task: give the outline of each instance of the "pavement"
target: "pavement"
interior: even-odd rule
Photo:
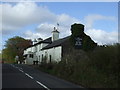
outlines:
[[[72,83],[56,77],[40,71],[41,70],[38,70],[27,65],[19,64],[2,64],[2,89],[4,90],[6,88],[28,88],[32,89],[30,88],[36,89],[34,88],[38,89],[37,88],[48,90],[50,90],[62,88],[65,89],[63,88],[68,89],[66,88],[71,89],[83,89],[83,87]]]

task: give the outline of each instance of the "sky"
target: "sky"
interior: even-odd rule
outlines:
[[[85,25],[85,30],[83,31],[93,39],[91,40],[93,40],[100,45],[107,44],[112,44],[118,42],[118,2],[30,2],[26,1],[22,2],[9,2],[5,1],[7,2],[2,2],[0,5],[0,16],[2,16],[0,19],[0,26],[2,27],[0,30],[1,33],[2,31],[2,38],[1,43],[2,41],[1,47],[2,45],[1,49],[4,45],[6,40],[15,36],[19,36],[24,38],[26,39],[30,39],[34,40],[36,38],[42,38],[44,39],[50,37],[52,32],[53,28],[57,26],[57,23],[59,23],[59,27],[60,37],[61,38],[71,35],[71,33],[70,29],[72,24],[76,23],[80,23]]]

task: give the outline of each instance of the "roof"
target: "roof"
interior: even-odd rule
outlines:
[[[40,43],[52,43],[52,37],[50,37],[46,39],[39,42]]]
[[[54,47],[60,46],[61,45],[67,40],[71,37],[69,36],[66,37],[61,39],[56,40],[53,42],[52,43],[52,38],[50,37],[46,39],[35,44],[28,47],[28,48],[31,47],[35,46],[41,43],[49,43],[47,46],[42,49],[43,50],[48,49]]]
[[[54,47],[56,47],[62,45],[62,43],[63,43],[71,37],[69,36],[66,37],[58,40],[57,40],[48,45],[41,50],[43,50],[48,49]]]
[[[35,46],[42,43],[52,43],[52,38],[50,37],[37,43],[31,46]]]
[[[42,38],[38,38],[38,40],[44,40]]]
[[[41,43],[50,43],[48,44],[52,43],[52,38],[50,37],[37,43],[33,45],[31,45],[28,47],[26,49],[37,45]]]

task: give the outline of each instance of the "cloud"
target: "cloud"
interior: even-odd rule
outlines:
[[[115,32],[107,32],[104,30],[97,29],[99,30],[93,29],[88,29],[88,31],[87,29],[85,33],[88,35],[90,35],[93,40],[100,45],[106,44],[110,44],[118,42],[118,33],[114,31]]]
[[[79,23],[81,22],[77,19],[66,14],[62,14],[60,15],[56,15],[57,17],[56,18],[56,22],[50,23],[43,23],[39,24],[37,28],[36,27],[37,32],[38,32],[45,35],[46,37],[51,36],[51,32],[52,32],[55,26],[57,29],[57,25],[55,24],[59,23],[59,28],[58,28],[60,32],[60,37],[64,37],[70,35],[70,28],[73,23]]]
[[[91,36],[91,37],[94,41],[100,45],[105,44],[112,44],[118,42],[118,32],[115,32],[116,30],[112,32],[106,32],[106,30],[96,29],[93,27],[93,25],[95,22],[96,21],[102,20],[106,21],[104,20],[111,21],[116,21],[116,18],[113,16],[105,16],[98,14],[91,14],[87,16],[84,18],[84,21],[86,25],[85,30],[86,30],[85,33]]]
[[[74,23],[76,22],[77,23],[81,23],[80,20],[77,19],[66,14],[62,14],[57,16],[57,21],[61,24],[59,25],[65,26],[69,26]]]
[[[22,1],[20,2],[25,1],[38,2],[118,2],[120,0],[73,0],[75,1],[71,0],[4,0],[4,2],[17,2]]]
[[[40,37],[44,38],[44,35],[43,35],[39,33],[35,33],[30,30],[28,30],[24,33],[23,33],[22,37],[23,35],[24,38],[33,40],[37,38],[41,38]]]
[[[2,13],[3,19],[1,23],[2,23],[2,27],[3,35],[6,35],[10,33],[11,32],[16,30],[16,31],[21,29],[22,28],[23,28],[32,24],[41,24],[37,27],[37,31],[42,32],[43,34],[44,30],[46,32],[52,29],[54,25],[58,22],[61,26],[63,25],[64,27],[68,26],[68,27],[75,22],[81,22],[75,18],[70,16],[66,14],[63,14],[59,15],[55,14],[49,10],[46,6],[40,6],[39,4],[39,7],[36,3],[32,2],[20,2],[13,5],[9,3],[3,3],[0,7],[1,9],[2,7]]]
[[[100,20],[106,20],[115,21],[117,19],[115,17],[111,16],[105,16],[97,14],[91,14],[87,16],[86,16],[84,20],[86,24],[86,28],[90,29],[91,28],[92,28],[95,21]]]
[[[52,33],[51,33],[54,29],[54,27],[56,27],[60,33],[60,38],[66,37],[67,36],[71,34],[70,29],[70,25],[69,27],[67,26],[61,26],[57,27],[57,24],[56,26],[53,22],[53,24],[43,23],[37,26],[39,27],[36,28],[36,32],[32,33],[34,32],[30,31],[30,30],[24,33],[24,36],[31,37],[32,36],[33,37],[37,37],[37,38],[41,37],[41,38],[45,39],[52,36]]]
[[[2,28],[3,32],[8,31],[17,30],[31,24],[36,24],[44,22],[52,22],[57,20],[55,20],[56,15],[48,10],[47,7],[42,6],[38,6],[36,3],[32,2],[20,2],[15,5],[13,5],[9,3],[3,3],[1,6],[0,4],[0,8],[2,8],[2,24],[3,24]]]
[[[55,24],[43,23],[41,24],[39,24],[36,29],[37,31],[38,32],[45,35],[50,35],[53,30],[53,29],[55,26]]]
[[[41,38],[45,39],[51,36],[51,32],[56,25],[58,23],[59,23],[59,27],[60,35],[61,38],[67,36],[71,34],[70,28],[73,23],[83,23],[78,19],[76,18],[71,16],[64,13],[58,15],[52,12],[45,6],[37,5],[36,3],[32,2],[20,2],[13,5],[10,3],[4,3],[1,5],[0,6],[0,11],[1,9],[2,7],[2,13],[0,12],[0,15],[2,15],[2,19],[0,23],[1,26],[2,24],[3,35],[8,35],[11,31],[11,33],[15,31],[22,30],[20,29],[33,24],[38,24],[38,25],[33,32],[33,30],[28,30],[23,33],[23,36],[28,39]],[[97,14],[91,14],[87,16],[86,16],[84,20],[84,23],[87,28],[86,31],[87,34],[91,36],[93,40],[100,44],[112,43],[117,41],[117,33],[115,32],[107,32],[104,30],[98,29],[100,30],[98,30],[94,28],[93,30],[93,25],[95,21],[100,20],[107,20],[114,21],[116,18],[112,16],[105,16]]]
[[[85,33],[91,37],[94,41],[100,45],[105,44],[110,44],[118,42],[118,37],[117,32],[113,31],[115,32],[106,32],[106,30],[96,29],[91,27],[91,29],[85,29]],[[58,15],[57,18],[60,23],[59,29],[60,33],[60,38],[62,38],[71,34],[70,27],[71,29],[71,24],[75,23],[73,22],[77,22],[79,23],[80,21],[74,18],[70,17],[71,16],[64,14],[60,14],[62,15]],[[37,32],[32,35],[31,34],[28,36],[32,37],[31,36],[39,38],[40,37],[44,39],[51,36],[52,35],[51,32],[55,26],[56,23],[54,22],[52,23],[43,23],[39,24],[37,28],[36,29]],[[106,16],[98,15],[97,17],[96,15],[96,20],[107,19],[105,20],[114,20],[114,18],[110,17],[105,18],[107,17]],[[94,23],[94,19],[93,22],[91,23]]]

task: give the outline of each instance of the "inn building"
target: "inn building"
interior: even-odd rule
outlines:
[[[54,26],[54,30],[52,32],[52,37],[50,37],[44,40],[40,39],[40,38],[33,42],[33,45],[32,45],[24,50],[24,56],[26,57],[25,60],[26,64],[33,64],[34,61],[38,61],[40,65],[41,62],[47,62],[45,63],[53,62],[57,62],[61,61],[63,50],[62,51],[63,46],[62,45],[69,37],[70,36],[60,39],[59,36],[59,32]]]
[[[40,38],[39,38],[32,43],[34,44],[24,50],[25,62],[27,64],[34,64],[34,62],[38,62],[38,64],[41,64],[43,62],[48,63],[52,63],[56,62],[57,63],[61,61],[68,52],[70,52],[70,51],[72,47],[70,46],[72,46],[70,42],[71,39],[69,38],[74,37],[74,33],[75,35],[74,31],[76,30],[72,30],[72,35],[62,38],[59,38],[59,35],[60,33],[57,28],[54,27],[53,31],[52,32],[52,37],[48,37],[48,38],[43,40]],[[78,27],[78,30],[80,30],[80,33],[82,32],[82,34],[79,34],[78,34],[76,38],[75,36],[75,45],[77,48],[78,50],[79,46],[81,48],[83,40],[84,42],[84,37],[86,37],[84,33],[83,33],[84,29],[84,25],[80,24],[73,24],[72,27],[74,27],[76,29],[75,25],[76,26]],[[94,43],[94,41],[91,42]],[[88,35],[87,37],[89,38]],[[89,44],[88,45],[89,47]]]

